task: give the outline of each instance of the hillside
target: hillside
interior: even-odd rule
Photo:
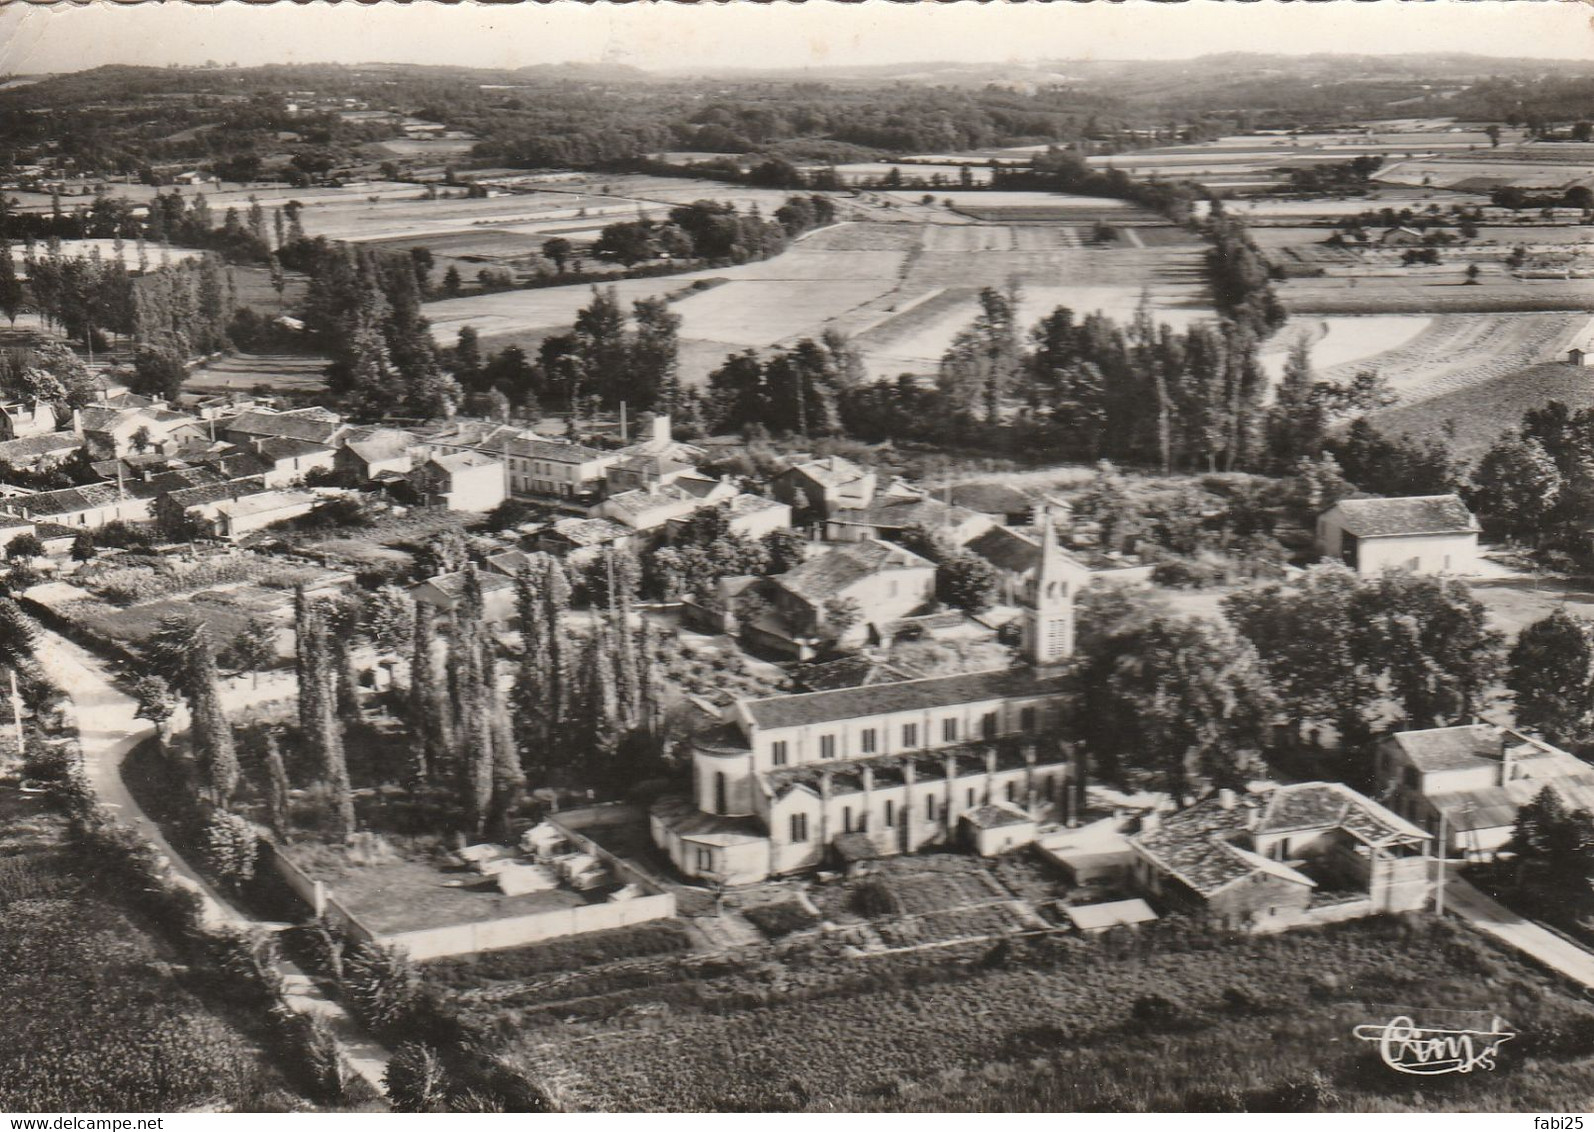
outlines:
[[[1561,400],[1574,410],[1594,406],[1594,370],[1557,363],[1548,363],[1528,367],[1480,384],[1379,413],[1373,419],[1379,428],[1394,433],[1406,432],[1416,436],[1430,436],[1452,421],[1455,427],[1454,452],[1463,459],[1476,460],[1497,440],[1502,430],[1516,424],[1527,410],[1538,407],[1550,400]]]

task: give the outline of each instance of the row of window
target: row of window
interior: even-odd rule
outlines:
[[[850,806],[843,806],[841,815],[842,833],[867,832],[869,827],[869,815],[866,811],[858,813],[854,822],[854,809]],[[799,813],[790,816],[790,842],[803,843],[809,840],[809,814]],[[894,801],[889,799],[883,803],[882,818],[885,827],[893,828],[906,817],[905,810],[899,811]],[[925,820],[934,821],[945,812],[936,795],[925,796]],[[1005,784],[1004,797],[1010,803],[1018,801],[1018,782],[1010,781]],[[977,788],[967,788],[965,806],[972,810],[978,803]],[[1036,786],[1042,795],[1048,793],[1051,783],[1048,777],[1037,778]]]
[[[880,733],[877,728],[865,728],[858,733],[859,751],[864,755],[877,753]],[[917,722],[903,723],[901,731],[901,748],[912,750],[920,747],[920,728]],[[956,718],[942,719],[941,737],[942,743],[956,743],[960,737],[960,721]],[[790,752],[787,740],[776,740],[771,745],[772,764],[777,767],[788,765]],[[819,759],[834,759],[837,754],[837,737],[834,733],[819,736]],[[998,735],[998,714],[990,711],[982,717],[979,729],[981,738],[990,739]],[[1032,705],[1021,708],[1019,724],[1021,732],[1033,732],[1036,724],[1036,711]]]

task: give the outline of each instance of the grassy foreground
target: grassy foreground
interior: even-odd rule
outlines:
[[[546,963],[501,961],[476,973],[452,967],[445,982],[470,1017],[494,1033],[513,1061],[565,1108],[590,1110],[1345,1111],[1551,1111],[1581,1104],[1594,1090],[1594,1004],[1458,926],[1410,915],[1268,937],[1233,937],[1171,922],[1143,935],[1093,941],[1054,937],[865,959],[848,958],[815,940],[729,958],[654,956],[553,972]],[[1436,1025],[1455,1020],[1455,1010],[1495,1011],[1518,1031],[1493,1071],[1427,1079],[1402,1075],[1385,1067],[1351,1027],[1405,1013]]]

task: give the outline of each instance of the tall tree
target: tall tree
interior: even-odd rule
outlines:
[[[1506,681],[1515,698],[1515,717],[1520,725],[1541,730],[1555,744],[1580,746],[1594,740],[1594,624],[1559,606],[1549,615],[1523,628],[1508,656]]]

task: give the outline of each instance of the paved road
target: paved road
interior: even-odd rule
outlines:
[[[203,898],[205,922],[213,926],[255,924],[214,889],[168,843],[158,825],[141,809],[120,775],[122,762],[132,749],[155,733],[151,723],[136,717],[136,702],[116,687],[104,660],[53,632],[42,632],[36,653],[45,672],[70,698],[77,723],[87,777],[101,803],[113,808],[118,818],[134,827],[167,857],[175,875],[195,888]],[[365,1035],[352,1018],[298,966],[285,958],[278,965],[285,980],[286,1002],[294,1010],[323,1016],[337,1038],[347,1063],[380,1092],[390,1051]],[[255,691],[246,685],[235,692],[238,700],[255,699]]]
[[[1446,908],[1481,931],[1559,972],[1586,988],[1594,988],[1594,954],[1525,919],[1493,899],[1459,876],[1451,875],[1446,881],[1445,896]]]

